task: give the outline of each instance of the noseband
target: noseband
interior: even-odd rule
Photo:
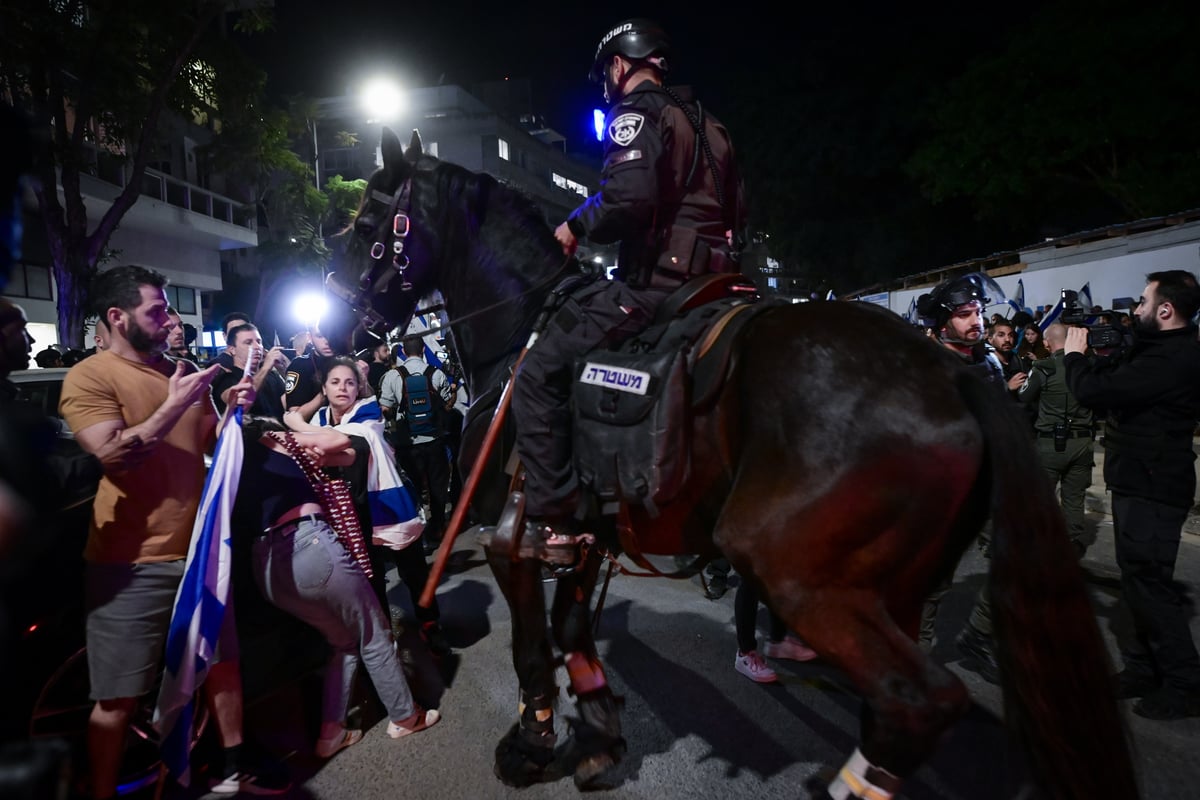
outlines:
[[[389,205],[384,220],[391,218],[391,231],[384,225],[380,225],[377,236],[370,249],[372,264],[360,277],[355,287],[346,286],[337,277],[337,273],[330,274],[326,281],[327,288],[351,307],[368,330],[378,332],[390,326],[390,321],[374,308],[371,300],[374,296],[385,292],[394,276],[400,275],[399,289],[403,292],[412,291],[413,285],[404,274],[411,262],[405,251],[405,240],[411,230],[411,221],[409,216],[412,182],[411,176],[406,178],[391,196],[377,190],[371,192],[371,198]],[[392,237],[390,264],[384,259],[388,252],[387,242]]]

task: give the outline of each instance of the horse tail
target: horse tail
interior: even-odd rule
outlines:
[[[1035,779],[1053,798],[1138,797],[1128,733],[1112,688],[1110,662],[1086,588],[1082,572],[1051,483],[1042,477],[1027,426],[1009,399],[972,373],[959,377],[960,394],[982,429],[986,453],[984,475],[990,475],[992,520],[991,564],[988,584],[1002,680],[1006,721],[1024,745]]]

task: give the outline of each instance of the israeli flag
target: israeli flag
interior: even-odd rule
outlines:
[[[1025,300],[1023,283],[1023,279],[1019,279],[1016,290],[1012,298],[1007,299],[1009,304],[1016,312],[1026,311]]]
[[[238,405],[233,408],[233,417],[225,424],[216,446],[212,466],[207,476],[191,539],[184,576],[178,590],[167,638],[163,679],[153,718],[154,727],[159,733],[164,764],[180,784],[187,786],[190,778],[189,759],[194,712],[194,696],[204,681],[215,650],[230,597],[232,565],[230,521],[243,460],[242,407]]]
[[[836,297],[831,288],[827,293],[825,300],[830,301],[836,300]]]
[[[1049,326],[1058,320],[1062,313],[1064,308],[1061,297],[1053,308],[1045,314],[1038,324],[1040,330],[1044,333]]]
[[[907,311],[904,315],[904,319],[911,324],[918,324],[917,313],[917,303],[915,295],[914,297],[910,299],[910,304]]]
[[[1077,300],[1081,310],[1086,313],[1090,313],[1094,305],[1090,290],[1090,282],[1086,282],[1077,295]]]

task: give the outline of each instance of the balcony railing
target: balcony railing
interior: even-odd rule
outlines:
[[[257,217],[254,206],[237,202],[231,199],[168,175],[152,168],[147,168],[141,179],[140,194],[201,215],[251,230],[256,230]],[[127,181],[126,162],[107,153],[97,153],[95,159],[89,166],[88,172],[100,180],[123,189]]]

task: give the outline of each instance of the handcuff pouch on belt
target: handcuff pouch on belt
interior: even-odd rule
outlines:
[[[736,273],[739,268],[736,260],[724,248],[714,247],[694,228],[676,225],[663,230],[659,235],[658,256],[653,268],[654,273],[682,282],[694,277],[715,273]]]

